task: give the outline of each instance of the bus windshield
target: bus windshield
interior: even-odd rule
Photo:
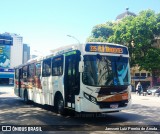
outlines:
[[[128,65],[129,60],[128,58],[120,56],[103,56],[98,54],[96,55],[85,55],[84,58],[84,71],[82,76],[82,80],[85,85],[94,86],[110,86],[129,85],[130,83],[130,78],[129,63]]]

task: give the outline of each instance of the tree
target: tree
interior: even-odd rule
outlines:
[[[113,28],[112,30],[113,24],[112,22],[106,22],[105,24],[101,24],[97,25],[94,27],[93,26],[92,35],[86,40],[89,42],[106,42],[109,36],[111,36],[113,33]]]

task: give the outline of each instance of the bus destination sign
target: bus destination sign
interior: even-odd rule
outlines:
[[[93,52],[108,53],[123,54],[128,54],[127,48],[125,47],[119,46],[115,46],[107,44],[86,44],[85,51],[89,52]]]

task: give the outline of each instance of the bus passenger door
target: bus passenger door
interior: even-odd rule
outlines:
[[[75,95],[78,95],[79,94],[80,86],[80,78],[79,67],[78,69],[79,65],[80,57],[80,52],[78,51],[69,52],[72,54],[66,54],[65,59],[65,74],[64,81],[65,97],[65,106],[72,108],[75,108]]]

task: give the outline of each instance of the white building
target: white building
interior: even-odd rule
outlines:
[[[11,60],[10,67],[12,68],[19,65],[23,63],[23,37],[16,34],[10,34],[12,38],[13,36],[13,46],[11,46],[11,51],[10,62]]]

